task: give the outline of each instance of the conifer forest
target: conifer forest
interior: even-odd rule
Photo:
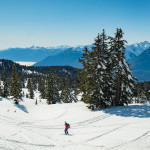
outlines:
[[[97,35],[94,41],[93,46],[91,51],[85,46],[82,56],[79,60],[83,67],[79,69],[68,66],[39,67],[30,66],[30,67],[20,65],[13,62],[9,60],[1,59],[0,70],[0,96],[5,97],[11,97],[15,104],[19,105],[19,101],[24,97],[34,99],[34,91],[40,91],[40,99],[46,99],[48,105],[53,104],[60,102],[68,103],[77,102],[77,95],[80,93],[82,96],[81,102],[82,101],[88,104],[88,108],[94,110],[94,109],[111,107],[112,106],[121,106],[130,104],[134,101],[138,102],[149,101],[150,99],[150,91],[148,90],[150,87],[150,82],[140,82],[132,75],[132,71],[129,64],[126,60],[124,55],[125,51],[125,45],[127,42],[124,38],[124,34],[121,28],[117,28],[116,32],[113,37],[106,35],[104,28],[101,33]],[[25,95],[22,90],[22,88],[27,88],[29,93]]]

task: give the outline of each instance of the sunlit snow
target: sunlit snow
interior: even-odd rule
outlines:
[[[150,106],[146,105],[133,104],[129,106],[117,107],[96,111],[91,111],[87,109],[86,104],[80,102],[76,103],[47,105],[45,100],[42,99],[40,103],[39,93],[37,93],[34,100],[25,98],[21,101],[19,107],[14,105],[10,99],[0,98],[0,150],[78,150],[112,150],[110,149],[119,150],[146,150],[150,149]],[[69,135],[64,135],[64,123],[66,121],[72,126],[69,130]],[[35,99],[39,100],[38,101],[38,105],[35,105]],[[26,89],[25,93],[28,91]]]

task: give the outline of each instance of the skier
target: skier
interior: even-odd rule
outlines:
[[[70,128],[70,126],[65,120],[65,134],[68,135],[69,133],[68,132],[68,128]]]

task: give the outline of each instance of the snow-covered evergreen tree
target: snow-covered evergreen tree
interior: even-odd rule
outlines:
[[[9,88],[8,79],[7,80],[6,75],[5,72],[2,76],[3,86],[2,96],[4,97],[8,97],[10,94]]]
[[[19,98],[20,100],[22,96],[21,92],[22,90],[21,83],[18,77],[18,74],[17,74],[15,65],[13,65],[12,70],[11,81],[10,88],[11,96],[13,96],[12,100],[13,99],[15,103],[15,104],[19,104]]]
[[[40,92],[40,96],[42,99],[46,98],[46,85],[45,87],[46,82],[45,79],[41,79],[38,84],[38,89]]]
[[[129,64],[126,62],[124,54],[126,41],[124,40],[123,39],[123,33],[121,29],[117,29],[117,31],[114,38],[110,37],[109,38],[105,35],[105,31],[103,30],[102,34],[97,36],[95,40],[94,46],[92,47],[92,51],[88,51],[86,47],[82,56],[79,60],[82,64],[84,68],[79,71],[79,86],[80,90],[82,93],[82,100],[87,103],[89,104],[89,108],[91,109],[108,107],[109,106],[115,106],[127,104],[131,102],[133,94],[135,79],[131,72],[129,68]]]
[[[107,93],[106,90],[107,92],[106,80],[108,84],[108,81],[105,79],[108,77],[106,73],[106,66],[108,57],[107,50],[107,38],[105,34],[105,31],[103,30],[102,34],[97,36],[97,37],[95,40],[94,46],[92,47],[92,51],[90,52],[86,49],[85,48],[85,52],[81,58],[80,61],[83,65],[84,67],[79,74],[84,77],[80,78],[80,88],[82,93],[83,91],[83,95],[82,100],[85,102],[89,103],[89,108],[94,109],[96,108],[107,107],[108,104],[109,106],[109,102],[107,102],[108,98],[107,101],[104,96],[104,92]]]
[[[89,104],[90,107],[92,107],[92,96],[91,98],[92,92],[92,77],[91,62],[91,58],[90,54],[91,56],[89,49],[88,51],[87,47],[85,47],[84,52],[82,55],[82,56],[79,60],[79,62],[81,62],[83,66],[83,69],[79,70],[78,74],[79,84],[78,83],[79,88],[82,93],[82,101],[84,101],[84,102]],[[94,105],[93,108],[90,109],[94,109]]]
[[[33,99],[34,97],[33,85],[31,79],[29,77],[27,84],[27,86],[29,94],[29,98]]]
[[[64,88],[61,93],[61,101],[65,103],[70,103],[74,101],[74,102],[78,102],[77,101],[76,93],[72,90],[74,89],[70,88],[68,84],[64,87]]]
[[[124,55],[125,49],[125,45],[126,41],[123,38],[123,34],[124,34],[121,29],[117,29],[117,31],[114,38],[112,38],[111,42],[112,49],[114,50],[113,57],[113,64],[112,69],[113,67],[113,74],[114,84],[113,86],[115,91],[114,100],[114,104],[112,104],[116,106],[121,105],[128,104],[132,99],[134,87],[135,81],[136,80],[134,76],[132,74],[129,68],[129,65],[126,60]]]
[[[1,98],[3,94],[3,90],[1,85],[0,83],[0,94]],[[1,80],[0,82],[1,83]]]
[[[57,82],[57,76],[52,68],[51,70],[47,77],[47,85],[46,90],[47,88],[46,92],[47,90],[46,96],[48,105],[49,104],[55,104],[58,100],[59,102],[59,94]]]

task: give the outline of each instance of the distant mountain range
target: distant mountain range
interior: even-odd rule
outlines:
[[[62,65],[72,66],[76,68],[80,68],[83,66],[79,63],[79,59],[82,55],[82,51],[83,53],[84,46],[79,46],[77,47],[73,47],[65,50],[58,54],[53,56],[49,56],[44,59],[41,61],[33,65],[36,66],[64,66]],[[147,41],[143,41],[145,42],[142,42],[130,45],[126,45],[125,58],[126,56],[127,61],[129,62],[140,55],[143,52],[148,48],[150,47],[150,43]],[[92,45],[89,45],[87,46],[89,50],[91,49]]]
[[[137,57],[131,61],[130,60],[131,67],[133,70],[133,74],[141,81],[150,81],[150,48],[149,48],[146,50]]]
[[[36,66],[71,66],[77,68],[81,68],[82,66],[78,61],[82,54],[84,47],[83,45],[75,46],[73,47],[65,45],[61,45],[63,46],[53,47],[37,47],[33,46],[29,48],[10,48],[6,50],[1,50],[0,53],[0,59],[8,59],[13,61],[32,62],[38,62],[33,65]],[[150,71],[149,59],[148,55],[150,56],[149,50],[145,50],[149,48],[150,48],[150,42],[146,41],[142,42],[129,45],[126,45],[125,58],[126,56],[127,61],[131,64],[131,68],[134,68],[133,72],[136,77],[140,80],[150,80],[149,69]],[[93,45],[86,45],[90,51]],[[145,64],[143,63],[147,61]],[[142,69],[142,74],[141,72]]]
[[[36,62],[40,61],[44,59],[48,56],[52,56],[57,54],[61,52],[61,49],[57,48],[59,49],[41,47],[37,47],[31,46],[33,47],[25,48],[11,48],[4,50],[0,50],[0,59],[6,59],[14,61],[31,62]]]
[[[67,56],[68,54],[68,49],[70,52],[70,57],[71,55],[71,51],[73,51],[72,55],[75,55],[74,51],[78,51],[77,55],[79,55],[79,52],[83,53],[82,52],[84,48],[84,46],[82,45],[71,47],[72,46],[63,45],[62,46],[52,47],[37,47],[33,46],[28,48],[11,48],[4,50],[0,50],[0,59],[8,59],[14,61],[36,62],[41,62],[39,63],[37,64],[44,65],[51,65],[51,63],[46,63],[48,64],[40,63],[43,62],[47,62],[43,60],[46,59],[47,59],[48,56],[52,56],[59,54],[59,60],[60,58],[60,53],[63,52],[62,55],[63,56],[62,59],[64,59],[65,52],[63,51],[66,51]],[[146,41],[138,43],[135,44],[127,45],[126,46],[126,50],[125,55],[127,60],[130,61],[141,54],[144,50],[150,47],[150,42]],[[87,49],[91,49],[92,45],[85,45],[89,48]],[[65,61],[67,64],[65,65],[69,65],[70,63],[70,61],[69,60],[68,64],[66,59]],[[61,62],[57,62],[56,64],[60,64],[61,66]],[[55,64],[54,61],[53,64]],[[79,65],[75,66],[78,67],[78,66]],[[54,57],[56,58],[56,56]],[[53,57],[49,57],[51,58]],[[58,60],[54,60],[56,61]],[[73,60],[74,62],[74,59]]]
[[[53,56],[49,56],[47,57],[43,60],[33,65],[36,66],[71,66],[76,68],[80,68],[82,67],[81,63],[78,62],[80,61],[78,61],[81,56],[82,56],[82,52],[80,51],[73,51],[72,48],[68,49],[58,54]]]
[[[127,61],[131,61],[132,60],[138,56],[143,52],[150,47],[150,42],[146,41],[142,42],[129,45],[126,45],[125,58],[126,56]]]

